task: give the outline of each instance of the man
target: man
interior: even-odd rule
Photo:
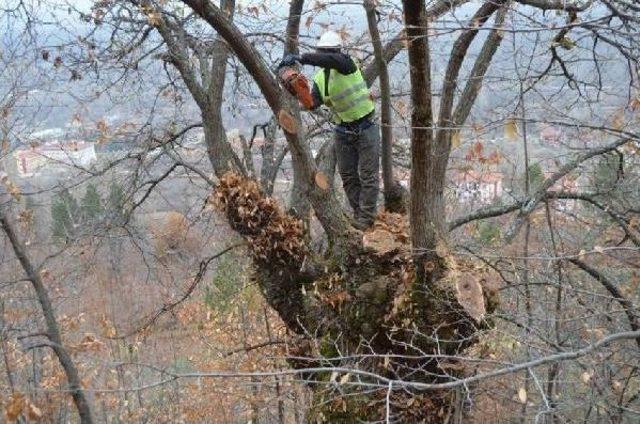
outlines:
[[[343,186],[350,204],[354,211],[355,227],[362,230],[371,227],[375,219],[379,186],[379,165],[380,137],[378,125],[374,122],[375,106],[366,83],[358,66],[352,58],[342,51],[342,39],[336,32],[328,31],[321,36],[316,47],[318,51],[299,56],[290,54],[285,56],[279,67],[291,66],[298,62],[304,65],[311,65],[323,68],[314,77],[312,90],[313,104],[312,109],[325,105],[331,109],[335,126],[335,145],[339,172],[343,182]]]

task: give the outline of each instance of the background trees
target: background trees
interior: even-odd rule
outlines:
[[[43,19],[28,2],[14,2],[4,11],[23,36],[27,60],[4,62],[5,74],[32,62],[48,93],[75,93],[86,113],[68,113],[79,134],[111,150],[89,167],[66,162],[68,179],[26,179],[10,169],[3,175],[3,218],[25,242],[9,237],[2,255],[7,297],[24,299],[23,279],[51,278],[45,286],[53,301],[45,322],[17,317],[14,310],[34,307],[28,300],[8,304],[3,335],[7,380],[48,412],[65,418],[64,390],[81,386],[23,377],[26,363],[49,377],[57,375],[48,365],[48,346],[21,342],[57,317],[64,346],[88,383],[95,419],[149,420],[170,412],[175,420],[193,421],[241,416],[260,421],[369,419],[382,421],[521,420],[631,422],[637,411],[638,200],[637,195],[637,9],[630,1],[570,2],[527,0],[507,2],[407,1],[366,4],[377,18],[390,78],[395,179],[409,174],[409,219],[384,213],[373,232],[363,235],[350,227],[332,184],[330,145],[319,115],[301,116],[294,101],[278,85],[272,70],[283,52],[308,48],[327,24],[342,30],[352,53],[362,58],[368,80],[373,82],[381,69],[368,40],[372,28],[361,5],[292,1],[288,9],[282,5],[186,0],[182,2],[99,1],[91,6],[48,4],[54,20]],[[14,100],[36,95],[21,78],[13,78],[3,123],[9,138],[3,164],[15,166],[13,151],[38,143]],[[74,216],[98,218],[64,246],[35,244],[40,226],[68,236]],[[219,378],[234,378],[252,385],[235,384],[220,411],[205,407],[205,393],[215,394]],[[212,275],[216,260],[237,250],[239,280],[225,277],[228,264]],[[203,280],[220,287],[229,308],[211,308],[211,291]],[[228,137],[223,125],[237,120],[246,128],[241,137]],[[34,273],[11,252],[28,248]],[[238,289],[238,296],[227,302],[227,281]],[[38,394],[43,387],[60,395],[50,400]],[[264,124],[276,116],[285,132]],[[57,184],[70,190],[58,190],[66,202],[50,195]],[[185,393],[200,395],[204,402],[188,401]],[[35,200],[27,210],[19,197]],[[26,360],[19,352],[37,352]],[[274,192],[280,203],[263,195]],[[46,226],[50,208],[55,220]],[[101,357],[112,362],[100,369]],[[129,146],[116,154],[118,143]],[[260,174],[260,185],[249,180]]]

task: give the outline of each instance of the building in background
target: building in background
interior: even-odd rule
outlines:
[[[456,198],[461,202],[469,204],[488,204],[500,198],[503,192],[503,174],[500,172],[481,172],[473,170],[452,173],[451,179],[454,187]]]
[[[22,177],[29,177],[36,176],[45,172],[67,172],[79,168],[87,168],[94,164],[97,159],[94,144],[81,141],[71,141],[66,143],[54,142],[35,144],[29,147],[18,149],[14,151],[14,156],[16,160],[18,175]]]

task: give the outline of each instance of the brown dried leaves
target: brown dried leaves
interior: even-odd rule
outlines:
[[[255,260],[270,265],[284,265],[298,269],[306,254],[306,246],[303,241],[303,227],[302,222],[294,217],[283,212],[273,198],[265,197],[260,191],[256,182],[238,174],[230,172],[224,175],[209,201],[225,212],[230,225],[249,241],[248,245]]]
[[[31,420],[39,420],[43,415],[40,409],[21,393],[17,393],[12,394],[5,407],[5,416],[8,422],[16,422],[20,416],[24,414]]]
[[[399,251],[408,248],[409,239],[408,232],[408,224],[405,216],[399,214],[387,212],[380,212],[373,226],[372,230],[367,231],[363,237],[363,243],[365,247],[374,250],[380,255],[385,255],[389,253]]]

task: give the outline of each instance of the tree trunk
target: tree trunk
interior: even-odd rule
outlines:
[[[374,50],[375,59],[379,72],[381,103],[381,125],[382,139],[381,148],[382,174],[383,180],[385,208],[389,212],[405,213],[405,203],[407,195],[406,190],[394,179],[393,172],[393,161],[392,152],[393,134],[391,104],[391,93],[387,63],[385,62],[383,49],[377,24],[376,19],[375,3],[371,0],[365,0],[364,5],[366,12],[369,30]]]
[[[304,171],[296,160],[292,162],[293,176],[293,185],[291,191],[289,202],[289,210],[295,215],[302,219],[307,229],[310,221],[310,206],[306,188],[307,183],[304,179]],[[285,54],[299,54],[299,49],[298,41],[299,35],[299,30],[304,0],[292,0],[290,3],[286,32]],[[298,102],[294,100],[289,102],[291,111],[296,121],[301,123],[300,108]],[[299,138],[303,138],[302,134],[298,134]]]
[[[245,173],[245,169],[239,158],[232,149],[227,140],[225,128],[223,127],[221,112],[219,108],[213,107],[209,110],[204,109],[202,113],[204,136],[204,140],[207,147],[208,156],[214,170],[216,176],[220,177],[231,171]]]
[[[443,193],[444,187],[444,175],[437,175],[438,161],[443,160],[438,156],[433,142],[434,136],[432,128],[433,122],[430,64],[430,54],[428,40],[428,23],[424,2],[415,0],[404,0],[403,4],[407,38],[409,43],[408,50],[411,85],[412,112],[411,153],[410,214],[411,239],[418,278],[425,284],[430,284],[442,276],[442,252],[437,251],[446,248],[445,240],[447,236]]]

